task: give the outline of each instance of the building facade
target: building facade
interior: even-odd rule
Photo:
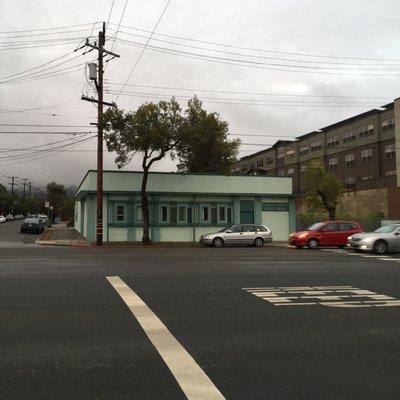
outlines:
[[[155,242],[197,242],[202,234],[214,232],[232,224],[245,223],[263,224],[272,229],[274,240],[287,240],[289,233],[295,230],[295,199],[292,193],[292,183],[290,178],[282,178],[262,176],[234,176],[195,174],[165,173],[150,173],[147,188],[150,207],[150,229],[151,239]],[[140,193],[142,172],[104,171],[103,182],[104,195],[103,204],[103,242],[141,241],[143,220]],[[75,228],[90,242],[95,241],[96,207],[96,171],[91,170],[87,173],[77,191],[75,206]]]
[[[398,148],[400,144],[400,99],[378,109],[374,109],[298,137],[292,141],[279,141],[272,147],[248,156],[241,158],[235,168],[236,172],[282,177],[286,176],[293,178],[293,189],[296,194],[303,194],[305,189],[304,175],[311,160],[320,160],[337,178],[343,182],[349,193],[382,189],[386,190],[386,207],[387,215],[400,219],[400,206],[396,204],[398,198],[400,202],[399,182],[400,172],[400,152]]]

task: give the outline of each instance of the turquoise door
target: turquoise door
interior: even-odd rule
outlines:
[[[243,224],[253,224],[254,222],[254,201],[247,201],[242,200],[244,201],[240,201],[240,223]]]

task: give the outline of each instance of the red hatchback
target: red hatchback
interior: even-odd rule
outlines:
[[[326,222],[322,222],[316,223],[311,226],[305,231],[293,233],[289,237],[289,244],[300,248],[307,246],[312,249],[318,248],[320,246],[336,246],[343,249],[346,246],[348,237],[354,234],[364,232],[358,223],[346,221],[330,221]]]

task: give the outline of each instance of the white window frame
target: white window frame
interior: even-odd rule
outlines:
[[[140,204],[136,204],[134,208],[134,221],[138,223],[142,223],[143,221],[143,214],[142,205]],[[140,209],[141,214],[141,218],[139,218],[139,213],[138,215],[139,210]]]
[[[361,159],[363,163],[369,162],[372,158],[372,149],[365,149],[361,151]]]
[[[227,223],[228,219],[227,212],[228,214],[227,208],[228,210],[228,206],[224,205],[218,205],[217,210],[217,219],[218,223]],[[225,211],[225,217],[224,219],[220,219],[220,209],[222,209],[222,207]]]
[[[170,221],[170,214],[169,205],[167,204],[159,204],[159,222],[163,224],[168,224]],[[166,215],[167,217],[168,218],[164,221],[163,222],[162,215],[162,208],[165,207],[167,211]]]
[[[336,158],[330,158],[328,161],[329,168],[332,169],[336,169],[338,165],[338,159]]]
[[[115,217],[115,223],[119,224],[123,224],[127,222],[127,207],[125,203],[119,202],[117,203],[115,203],[115,209],[114,213]],[[123,207],[123,215],[122,213],[123,218],[124,219],[120,220],[118,218],[118,207],[121,207],[119,206]]]
[[[345,181],[346,185],[352,185],[356,183],[356,177],[348,177],[344,179],[346,180]]]
[[[200,206],[200,222],[203,223],[210,223],[211,221],[211,207],[210,205],[202,204]],[[204,217],[203,209],[206,208],[208,209],[208,219],[206,220],[202,217]]]
[[[294,175],[294,168],[288,168],[287,171],[287,176],[291,176]]]
[[[184,204],[178,204],[177,207],[177,222],[180,223],[187,223],[187,210],[188,206]],[[180,209],[183,208],[184,210],[184,214],[183,212],[184,217],[182,220],[180,217]]]

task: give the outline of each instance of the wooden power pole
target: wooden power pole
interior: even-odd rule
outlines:
[[[108,61],[113,58],[119,57],[119,55],[105,49],[104,47],[106,39],[106,27],[104,21],[103,23],[102,31],[99,31],[98,36],[98,43],[91,44],[87,38],[85,45],[80,48],[87,47],[92,49],[88,51],[97,50],[98,53],[97,77],[89,75],[90,79],[95,81],[98,97],[97,99],[82,96],[82,100],[93,102],[98,104],[98,116],[97,127],[98,131],[97,150],[97,185],[96,208],[96,243],[98,246],[102,246],[103,240],[103,128],[102,124],[103,110],[104,105],[115,107],[115,103],[103,102],[103,80],[104,70],[103,66],[104,62],[104,55],[112,56]]]

